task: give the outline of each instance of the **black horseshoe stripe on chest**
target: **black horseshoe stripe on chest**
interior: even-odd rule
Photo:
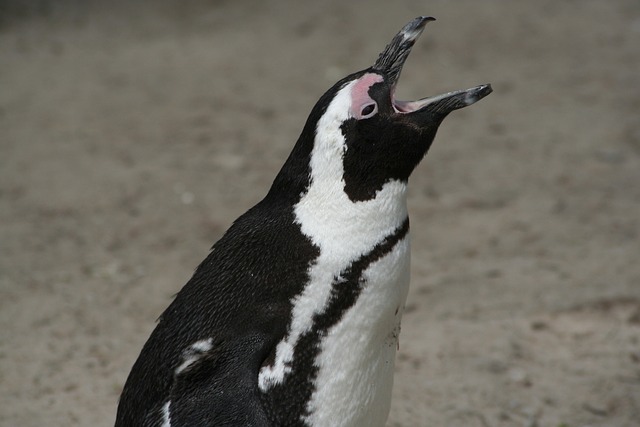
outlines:
[[[409,221],[407,217],[396,230],[379,243],[370,251],[364,254],[334,278],[327,308],[314,316],[311,330],[301,335],[294,348],[293,359],[290,366],[291,370],[283,382],[272,387],[268,393],[273,401],[277,401],[283,412],[275,416],[282,419],[278,421],[283,425],[305,425],[300,417],[307,414],[307,404],[310,400],[315,388],[314,383],[319,369],[314,364],[320,350],[320,343],[332,327],[339,323],[347,311],[354,306],[366,283],[363,274],[371,265],[391,252],[398,243],[407,236],[409,229]]]

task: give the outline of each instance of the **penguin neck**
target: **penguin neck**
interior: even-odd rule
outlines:
[[[324,126],[321,119],[312,149],[309,154],[308,168],[309,172],[309,184],[294,207],[295,217],[303,233],[321,248],[328,245],[340,253],[350,252],[352,257],[370,245],[375,245],[377,241],[397,229],[407,218],[406,194],[407,182],[389,179],[371,199],[360,201],[351,200],[345,191],[344,146],[344,137],[339,129],[333,126]]]
[[[330,246],[338,252],[349,251],[352,257],[391,233],[401,225],[408,217],[406,202],[406,184],[398,181],[392,181],[385,184],[381,190],[377,192],[375,198],[365,201],[352,202],[344,192],[344,182],[319,182],[313,179],[311,184],[294,208],[295,220],[300,226],[303,233],[311,239],[313,243],[320,247]]]

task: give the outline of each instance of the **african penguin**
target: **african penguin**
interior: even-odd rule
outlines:
[[[162,315],[132,369],[121,395],[115,426],[187,427],[192,426],[384,426],[390,407],[394,362],[403,310],[409,286],[410,246],[406,195],[408,178],[428,150],[443,119],[454,110],[473,104],[493,91],[489,84],[414,101],[398,101],[394,95],[400,73],[414,43],[432,17],[418,17],[402,28],[371,67],[343,78],[322,96],[312,110],[298,140],[265,198],[234,222]]]

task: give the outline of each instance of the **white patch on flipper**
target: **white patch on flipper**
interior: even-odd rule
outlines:
[[[202,357],[202,356],[213,348],[213,338],[209,338],[203,340],[197,341],[192,344],[183,351],[182,358],[182,363],[174,370],[174,374],[178,375]],[[161,407],[162,421],[161,427],[171,427],[170,410],[171,401],[168,401]]]
[[[162,423],[161,427],[171,427],[170,414],[170,401],[167,401],[163,406],[161,412],[162,410]]]
[[[194,343],[186,349],[183,353],[183,361],[174,371],[176,375],[178,375],[192,364],[201,358],[203,354],[209,351],[213,348],[213,341],[212,337],[207,339],[198,341]]]
[[[397,229],[407,217],[406,198],[406,184],[398,181],[388,181],[376,195],[374,199],[356,202],[351,201],[344,192],[343,167],[343,156],[346,149],[345,140],[340,127],[344,121],[351,117],[352,91],[359,81],[349,83],[338,92],[317,125],[316,135],[310,161],[311,173],[311,185],[294,209],[296,220],[302,231],[320,250],[319,256],[309,270],[309,283],[293,302],[292,318],[288,334],[277,346],[274,365],[262,367],[259,376],[259,388],[266,392],[271,386],[281,383],[289,372],[295,346],[300,336],[311,329],[314,315],[323,312],[329,299],[334,276],[343,270]],[[376,83],[369,75],[364,75],[369,79]]]
[[[369,266],[363,275],[365,285],[354,306],[346,312],[340,322],[330,329],[321,343],[321,350],[316,360],[318,370],[315,390],[307,406],[310,415],[304,418],[309,426],[384,426],[389,413],[397,342],[402,313],[409,287],[410,263],[410,244],[408,236],[396,244],[391,252]]]

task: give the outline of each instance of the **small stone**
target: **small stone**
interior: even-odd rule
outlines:
[[[527,373],[524,370],[517,368],[509,370],[508,375],[511,382],[521,385],[525,387],[531,387],[532,383]]]
[[[544,321],[540,320],[536,320],[531,322],[530,326],[532,330],[537,331],[547,330],[549,328],[548,324]]]

